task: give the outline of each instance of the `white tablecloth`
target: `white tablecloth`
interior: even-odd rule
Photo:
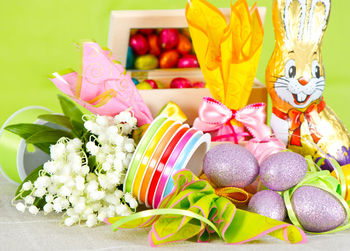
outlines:
[[[150,247],[147,239],[148,235],[148,229],[122,230],[113,232],[109,226],[103,225],[97,227],[91,228],[81,226],[67,227],[59,225],[61,219],[59,215],[53,214],[45,216],[41,213],[35,216],[27,212],[21,213],[11,206],[11,200],[15,192],[17,187],[6,180],[0,174],[0,250],[98,250],[156,250]],[[162,246],[161,250],[215,250],[219,251],[224,250],[246,251],[251,250],[263,251],[280,250],[350,250],[350,230],[342,232],[328,235],[316,235],[308,236],[308,243],[299,245],[290,245],[268,236],[244,245],[237,246],[233,246],[225,244],[217,238],[209,243],[198,243],[193,240],[175,243]]]

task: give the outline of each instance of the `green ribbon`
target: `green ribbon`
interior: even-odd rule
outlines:
[[[12,133],[5,130],[5,127],[12,124],[23,123],[32,123],[36,121],[38,116],[42,114],[46,114],[51,111],[45,107],[35,106],[30,106],[19,110],[10,116],[1,127],[0,132],[0,171],[10,182],[18,184],[22,182],[17,168],[17,153],[18,147],[22,139],[18,136]]]
[[[292,243],[300,243],[306,241],[306,237],[303,231],[298,227],[257,214],[242,210],[236,208],[234,204],[226,198],[218,196],[215,192],[214,188],[205,180],[199,180],[190,170],[182,170],[173,176],[175,187],[171,194],[164,198],[158,209],[150,210],[141,212],[125,217],[117,217],[106,219],[106,223],[111,224],[114,231],[120,228],[126,228],[151,227],[149,234],[149,242],[153,246],[171,242],[185,240],[197,236],[198,242],[205,242],[210,240],[211,234],[216,233],[227,243],[234,244],[239,244],[254,240],[268,234],[285,241]]]
[[[314,234],[326,234],[333,233],[345,230],[350,228],[350,211],[348,203],[345,200],[346,186],[342,186],[341,184],[335,177],[331,176],[330,172],[326,170],[322,171],[317,171],[317,167],[310,156],[305,157],[308,164],[308,172],[302,181],[292,188],[282,193],[283,198],[286,206],[289,218],[293,224],[301,228],[306,232]],[[291,201],[293,194],[296,190],[303,186],[311,186],[322,189],[328,192],[336,198],[337,198],[344,208],[345,212],[346,210],[347,217],[345,221],[342,226],[340,226],[335,229],[326,232],[318,233],[311,232],[304,230],[297,217],[294,211]],[[339,178],[344,185],[345,179],[344,174],[339,164],[335,161],[331,160],[334,166],[338,173]]]

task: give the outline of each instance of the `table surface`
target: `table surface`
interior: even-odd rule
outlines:
[[[147,239],[148,235],[148,229],[121,230],[117,232],[113,232],[109,226],[103,225],[91,228],[83,226],[78,226],[68,227],[60,225],[61,218],[60,215],[52,214],[44,216],[41,212],[35,216],[27,212],[21,213],[14,208],[11,204],[12,197],[16,190],[17,186],[4,179],[0,174],[0,250],[105,250],[149,250],[156,250],[150,247]],[[268,236],[262,238],[256,241],[234,247],[230,245],[225,244],[217,238],[209,243],[198,243],[193,240],[175,243],[162,246],[161,250],[211,250],[215,249],[222,250],[257,250],[261,251],[268,250],[330,250],[334,251],[339,250],[349,250],[350,242],[350,230],[328,235],[309,235],[307,244],[294,245],[288,244]]]

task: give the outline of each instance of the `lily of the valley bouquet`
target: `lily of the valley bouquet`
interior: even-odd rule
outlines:
[[[35,215],[41,210],[46,214],[53,212],[63,213],[63,223],[68,226],[84,222],[90,227],[102,222],[105,218],[117,216],[127,216],[136,210],[138,203],[130,193],[124,193],[122,188],[125,175],[136,145],[132,136],[138,124],[142,125],[151,121],[153,117],[137,91],[130,77],[121,65],[113,59],[109,52],[101,49],[96,43],[89,42],[82,45],[83,53],[83,65],[81,73],[66,70],[65,74],[55,73],[51,79],[58,88],[78,103],[92,112],[91,114],[83,114],[73,101],[59,94],[59,99],[63,114],[45,114],[38,117],[43,123],[25,123],[9,125],[5,129],[20,136],[26,140],[27,145],[32,145],[50,155],[50,160],[37,167],[22,183],[18,188],[13,203],[18,210],[23,212],[26,210]]]

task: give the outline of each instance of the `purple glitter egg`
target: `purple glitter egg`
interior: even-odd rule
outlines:
[[[248,150],[241,146],[233,144],[227,143],[213,147],[210,151],[208,151],[204,159],[204,163],[203,170],[207,177],[218,186],[221,187],[231,186],[238,187],[245,187],[252,183],[257,177],[259,172],[259,168],[258,163],[256,159]]]
[[[262,162],[260,168],[260,177],[263,184],[268,188],[274,191],[285,191],[299,183],[305,176],[307,172],[307,163],[304,157],[296,153],[290,152],[281,152],[271,155]]]
[[[264,190],[257,193],[251,198],[249,203],[248,206],[248,210],[255,213],[277,220],[281,221],[285,221],[284,220],[286,216],[286,210],[285,205],[283,199],[279,193],[269,190]]]
[[[340,201],[335,197],[326,191],[322,189],[316,187],[310,186],[302,186],[293,193],[291,201],[294,212],[303,228],[308,231],[313,232],[324,232],[329,231],[336,228],[342,224],[346,219],[346,212]]]

